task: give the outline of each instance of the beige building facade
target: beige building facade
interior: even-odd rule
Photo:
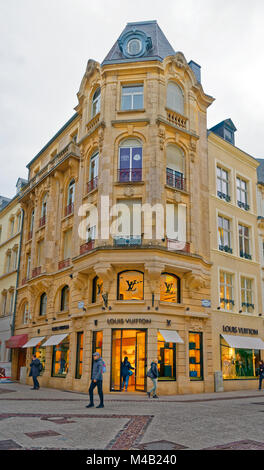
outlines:
[[[36,353],[44,366],[39,385],[86,392],[91,378],[92,352],[99,351],[106,364],[103,383],[105,393],[122,389],[121,362],[127,356],[134,369],[128,387],[129,391],[147,391],[149,384],[145,375],[152,360],[158,358],[160,376],[158,387],[161,394],[209,392],[214,390],[211,310],[209,306],[211,269],[209,241],[209,202],[206,112],[213,99],[204,93],[200,79],[200,67],[193,61],[188,63],[182,53],[176,53],[165,37],[156,22],[128,23],[102,64],[89,60],[77,97],[76,113],[28,165],[29,181],[20,199],[24,214],[24,223],[15,327],[15,337],[24,338],[24,344],[13,345],[12,375],[20,376],[19,356],[26,350],[25,366],[28,371],[32,353]],[[127,226],[123,213],[123,205],[130,218]],[[110,213],[110,232],[106,221]]]
[[[6,348],[6,343],[12,334],[13,328],[13,320],[15,309],[17,278],[19,265],[20,249],[20,240],[23,216],[19,201],[19,192],[26,182],[20,178],[17,183],[17,193],[15,197],[11,199],[0,196],[0,293],[1,297],[0,304],[0,366],[2,369],[2,375],[4,375],[3,368],[5,371],[5,375],[10,377],[11,367],[11,360],[10,349]]]
[[[210,193],[210,240],[212,268],[211,273],[212,321],[213,347],[213,365],[214,371],[221,371],[223,376],[223,384],[224,390],[231,390],[257,388],[258,368],[259,361],[263,354],[262,350],[264,334],[262,293],[261,282],[261,266],[257,214],[257,201],[256,194],[258,161],[235,146],[234,135],[236,129],[232,121],[229,119],[222,122],[210,130],[208,136],[208,149]]]

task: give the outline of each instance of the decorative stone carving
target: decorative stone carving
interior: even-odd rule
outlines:
[[[158,135],[160,144],[160,150],[164,150],[165,136],[165,132],[164,128],[160,127],[158,131]]]
[[[125,186],[124,192],[124,196],[128,197],[132,197],[135,193],[135,188],[131,186],[127,186],[126,188]]]
[[[205,288],[207,287],[207,283],[205,279],[200,274],[191,272],[192,273],[188,273],[184,276],[185,280],[185,284],[186,288],[189,292],[189,296],[192,297],[194,291],[196,292],[203,288]]]
[[[82,297],[84,297],[87,286],[87,275],[80,273],[76,273],[73,278],[73,284],[75,289],[80,291],[81,298]]]
[[[183,53],[179,52],[178,51],[172,59],[172,64],[175,64],[176,67],[183,70],[187,68],[188,64]]]
[[[182,197],[180,193],[175,193],[174,198],[177,203],[181,203],[182,201]]]

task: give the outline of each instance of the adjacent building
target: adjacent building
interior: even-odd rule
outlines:
[[[263,347],[264,329],[262,314],[261,266],[263,254],[260,258],[256,194],[258,161],[250,155],[235,146],[235,133],[236,129],[231,119],[227,119],[210,129],[208,133],[208,148],[210,195],[210,240],[212,268],[211,273],[212,321],[213,349],[213,363],[214,371],[222,371],[225,390],[230,390],[256,388],[256,379],[258,371],[258,365]]]
[[[13,322],[15,307],[17,280],[19,264],[20,246],[20,239],[22,224],[22,214],[19,202],[19,193],[26,181],[19,177],[17,184],[17,193],[12,199],[0,196],[0,293],[1,297],[0,302],[0,367],[2,370],[1,375],[10,376],[11,370],[11,357],[10,350],[6,346],[6,341],[12,336],[14,327]]]

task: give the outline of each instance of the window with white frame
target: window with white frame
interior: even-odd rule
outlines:
[[[217,194],[219,198],[224,199],[228,202],[230,201],[229,186],[229,174],[227,170],[225,170],[219,166],[217,166]]]
[[[137,84],[139,85],[130,85],[122,86],[121,107],[122,110],[134,110],[143,109],[143,98],[144,88],[142,84]]]
[[[101,93],[101,89],[99,88],[98,87],[94,94],[92,100],[92,118],[97,114],[100,112]]]
[[[227,310],[232,311],[234,306],[234,297],[233,278],[233,274],[228,273],[223,271],[220,271],[220,307],[223,309]]]
[[[181,114],[182,116],[184,113],[184,97],[183,92],[179,85],[173,82],[169,82],[167,86],[167,107],[172,110]]]
[[[9,314],[12,314],[13,312],[14,295],[14,290],[12,290],[11,292],[10,290],[9,305]]]
[[[253,292],[253,280],[245,277],[241,277],[241,304],[243,312],[251,313],[254,309]]]
[[[219,250],[224,251],[230,253],[232,253],[231,242],[231,235],[230,220],[220,215],[218,215],[218,244]]]
[[[239,235],[239,247],[240,257],[242,257],[248,259],[252,259],[251,251],[250,232],[250,228],[247,226],[240,224],[238,225]]]
[[[29,320],[29,307],[28,302],[25,302],[24,306],[23,307],[22,316],[23,324],[27,324]]]
[[[247,182],[239,177],[236,178],[237,189],[236,187],[237,193],[237,205],[241,208],[247,210],[249,210],[248,199],[248,187]]]

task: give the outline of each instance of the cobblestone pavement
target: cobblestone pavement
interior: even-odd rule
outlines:
[[[149,399],[143,394],[105,394],[105,408],[101,409],[84,407],[88,402],[88,395],[47,388],[42,388],[38,391],[30,390],[30,386],[14,383],[0,384],[0,450],[23,449],[95,449],[116,450],[127,449],[166,450],[183,449],[187,450],[214,449],[241,449],[264,450],[263,414],[264,410],[264,392],[254,391],[247,391],[161,397],[157,400]],[[98,401],[97,394],[94,399]]]

